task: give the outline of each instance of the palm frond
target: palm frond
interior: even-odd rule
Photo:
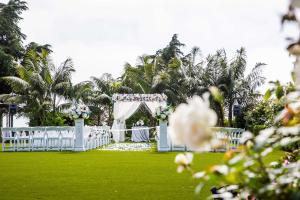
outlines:
[[[12,76],[8,76],[0,78],[3,80],[12,87],[14,91],[19,92],[23,92],[23,91],[28,89],[30,86],[30,84],[26,81],[18,77]]]

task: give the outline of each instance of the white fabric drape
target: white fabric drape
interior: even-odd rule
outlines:
[[[142,102],[115,102],[114,105],[113,112],[114,118],[114,122],[112,128],[112,130],[113,138],[115,142],[121,142],[125,141],[125,133],[124,129],[126,129],[125,119],[126,120],[127,119],[135,113],[138,109]]]
[[[160,107],[166,107],[167,103],[166,105],[166,102],[143,102],[145,103],[147,108],[148,108],[152,115],[153,116],[155,116],[156,109]]]
[[[158,107],[164,107],[168,104],[165,102],[145,101],[146,102],[140,101],[116,101],[113,108],[114,122],[112,128],[112,132],[113,138],[115,142],[121,142],[125,141],[125,133],[126,125],[125,121],[133,115],[139,108],[143,103],[146,106],[153,116],[155,116],[155,112]]]

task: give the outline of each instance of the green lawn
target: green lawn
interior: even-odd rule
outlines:
[[[177,174],[174,162],[175,153],[139,152],[115,152],[94,150],[93,151],[77,153],[71,152],[10,152],[0,153],[0,199],[7,200],[15,200],[56,199],[80,200],[87,199],[94,200],[99,199],[103,200],[116,199],[135,199],[139,200],[146,199],[170,200],[183,199],[206,199],[203,197],[209,194],[209,187],[204,188],[204,193],[200,196],[195,197],[194,192],[195,183],[189,174]],[[197,166],[202,169],[212,164],[216,164],[222,162],[223,153],[203,153],[196,156]],[[272,156],[278,157],[282,154],[276,151]]]

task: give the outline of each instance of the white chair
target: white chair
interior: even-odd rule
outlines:
[[[16,150],[19,151],[30,151],[31,149],[31,128],[16,128],[14,129],[16,132]]]
[[[33,151],[37,151],[41,150],[44,151],[46,150],[47,143],[46,145],[46,132],[45,127],[34,127],[33,129],[32,127],[31,138],[31,150]]]
[[[231,132],[229,136],[230,140],[230,148],[233,149],[237,149],[240,144],[240,140],[242,136],[244,130],[242,129],[238,130],[234,130],[233,132]]]
[[[14,129],[12,128],[1,128],[2,136],[1,134],[2,140],[2,151],[15,151],[16,147],[16,140],[15,136],[16,132],[12,130]]]
[[[111,143],[112,133],[111,135],[110,127],[108,126],[103,126],[103,132],[105,136],[105,145],[107,145]]]
[[[89,150],[90,148],[90,142],[92,135],[92,131],[93,127],[87,126],[85,126],[83,130],[84,130],[84,145],[86,150]]]
[[[74,127],[62,127],[60,131],[60,150],[74,150],[75,146],[75,131]]]
[[[101,146],[101,130],[100,129],[96,129],[95,134],[95,148],[97,148]]]
[[[52,150],[61,150],[60,139],[61,137],[60,132],[60,128],[58,127],[47,127],[45,128],[46,136],[46,149],[47,151]]]
[[[215,152],[224,152],[228,150],[229,148],[230,150],[230,143],[229,134],[231,134],[227,131],[223,130],[219,131],[214,133],[214,138],[215,136],[218,142],[217,147],[212,147],[212,149],[211,150]]]

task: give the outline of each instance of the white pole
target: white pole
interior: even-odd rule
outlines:
[[[84,151],[86,150],[84,144],[84,119],[78,118],[80,119],[75,119],[75,151]]]
[[[159,152],[163,152],[170,151],[171,149],[171,147],[169,145],[167,131],[167,122],[165,121],[160,121],[159,126],[159,139],[158,146],[157,144],[158,150]]]

